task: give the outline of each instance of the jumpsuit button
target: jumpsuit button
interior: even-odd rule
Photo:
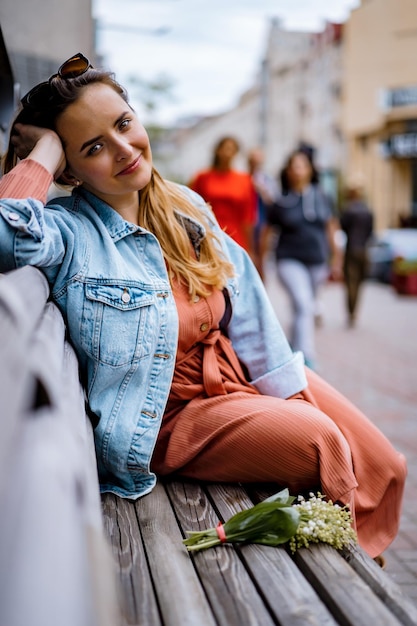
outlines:
[[[209,324],[207,323],[203,323],[204,324],[201,324],[200,329],[202,332],[206,332],[204,331],[208,330]]]
[[[199,302],[200,298],[200,296],[199,295],[195,295],[193,299],[194,303],[195,303]]]

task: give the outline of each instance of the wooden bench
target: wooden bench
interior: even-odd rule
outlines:
[[[78,378],[78,362],[72,349],[65,339],[65,329],[62,317],[55,305],[47,301],[49,293],[48,283],[38,269],[26,267],[0,277],[0,592],[0,626],[114,626],[117,622],[117,600],[111,551],[104,532],[91,426],[85,415],[83,394]]]
[[[417,609],[385,572],[356,545],[340,554],[325,544],[299,550],[293,558],[284,547],[274,548],[250,544],[238,547],[227,545],[191,554],[187,553],[182,541],[186,530],[198,530],[215,526],[219,520],[225,521],[235,513],[251,506],[268,494],[237,485],[203,484],[179,480],[160,482],[152,493],[134,502],[124,500],[108,493],[102,497],[105,525],[112,544],[119,573],[120,601],[123,617],[120,624],[155,626],[250,626],[304,626],[308,625],[391,626],[402,624],[410,626],[417,624]]]
[[[43,275],[34,268],[23,268],[0,277],[0,415],[2,430],[0,441],[0,475],[1,519],[0,546],[0,626],[188,626],[351,625],[417,625],[417,609],[385,572],[357,546],[340,553],[323,544],[298,551],[293,558],[284,547],[276,548],[255,545],[223,546],[190,555],[182,543],[186,531],[210,527],[267,496],[266,486],[219,485],[178,480],[160,481],[152,493],[134,502],[107,493],[100,500],[91,427],[85,415],[83,393],[78,380],[78,366],[73,350],[65,339],[65,327],[57,308],[47,300],[49,291]]]

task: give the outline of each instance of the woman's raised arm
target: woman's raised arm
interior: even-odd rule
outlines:
[[[16,124],[11,140],[14,146],[16,154],[22,159],[15,167],[0,180],[0,198],[25,198],[30,197],[40,200],[45,203],[49,187],[54,177],[57,178],[65,168],[65,157],[62,145],[58,136],[54,131],[28,125]]]

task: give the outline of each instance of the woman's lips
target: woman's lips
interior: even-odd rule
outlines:
[[[141,159],[141,155],[139,155],[134,161],[130,163],[127,167],[122,170],[117,174],[118,176],[122,175],[127,175],[131,174],[136,171],[140,164]]]

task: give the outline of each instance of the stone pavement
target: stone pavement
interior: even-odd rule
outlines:
[[[316,331],[316,344],[318,356],[318,372],[352,401],[380,428],[398,450],[406,456],[408,464],[408,476],[406,484],[403,512],[398,536],[384,554],[387,561],[386,570],[417,605],[417,296],[398,295],[390,285],[367,281],[364,286],[359,308],[357,325],[354,329],[347,328],[344,301],[344,289],[342,284],[329,282],[322,291],[323,323]],[[280,286],[272,263],[266,266],[265,284],[279,318],[285,330],[289,327],[291,315],[287,296]]]

